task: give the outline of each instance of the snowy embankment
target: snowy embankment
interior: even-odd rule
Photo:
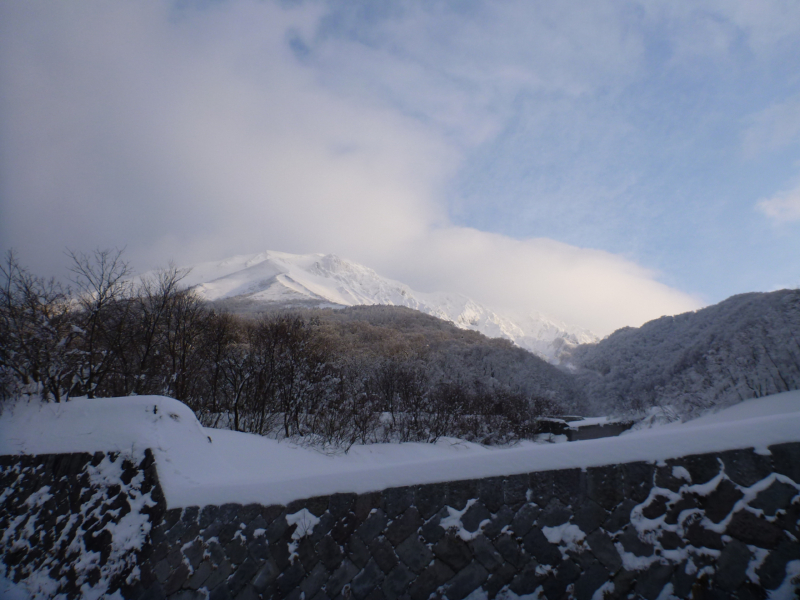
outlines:
[[[211,504],[235,503],[285,504],[297,499],[343,492],[363,493],[393,487],[569,468],[581,468],[638,461],[657,461],[676,457],[750,447],[766,452],[769,445],[800,441],[800,390],[748,401],[721,412],[684,423],[627,433],[619,437],[558,444],[523,443],[508,449],[489,448],[455,440],[443,440],[436,444],[379,444],[353,447],[348,454],[333,456],[255,435],[203,428],[184,404],[170,398],[150,396],[90,400],[78,399],[65,404],[19,404],[0,415],[0,454],[44,454],[78,452],[115,451],[135,455],[150,447],[154,453],[161,483],[169,508]]]

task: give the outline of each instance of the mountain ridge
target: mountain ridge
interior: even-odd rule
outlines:
[[[460,328],[477,331],[491,338],[504,338],[529,351],[552,362],[557,362],[563,352],[580,344],[598,342],[598,337],[591,332],[559,322],[535,311],[520,315],[487,307],[461,294],[444,292],[417,292],[404,283],[384,277],[368,267],[332,254],[292,254],[274,251],[266,251],[258,254],[239,255],[218,261],[205,262],[185,267],[188,271],[183,283],[205,300],[229,307],[238,312],[256,312],[268,309],[295,308],[338,308],[361,305],[404,306],[448,321]]]

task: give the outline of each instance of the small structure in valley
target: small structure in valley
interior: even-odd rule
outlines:
[[[565,435],[568,442],[618,436],[632,427],[636,421],[630,420],[617,420],[607,417],[584,417],[571,415],[542,417],[539,422],[540,433],[558,436]]]

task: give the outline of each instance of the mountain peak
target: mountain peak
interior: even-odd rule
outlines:
[[[555,362],[563,350],[581,343],[597,341],[597,337],[590,332],[555,321],[535,311],[522,316],[484,306],[460,294],[443,292],[426,293],[416,291],[403,283],[383,277],[368,267],[332,254],[308,254],[300,255],[274,251],[266,251],[259,254],[234,256],[225,260],[192,265],[184,282],[207,301],[224,302],[238,311],[255,312],[269,308],[326,307],[338,308],[359,305],[377,305],[404,306],[451,322],[461,328],[477,331],[489,337],[505,338],[538,355]]]

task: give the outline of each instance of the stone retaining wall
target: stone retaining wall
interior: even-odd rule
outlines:
[[[230,505],[168,510],[161,516],[159,499],[153,500],[148,519],[152,526],[137,554],[138,571],[129,571],[124,585],[117,585],[125,598],[216,599],[283,598],[317,600],[340,598],[370,599],[487,598],[513,598],[530,594],[535,598],[767,598],[767,590],[781,590],[790,597],[800,575],[800,443],[771,446],[769,455],[748,449],[673,459],[660,464],[635,463],[390,489],[369,494],[340,494],[294,502],[288,506]],[[30,556],[4,552],[3,560],[15,574]],[[18,498],[30,498],[35,492],[20,493]],[[153,467],[142,462],[142,473]]]

